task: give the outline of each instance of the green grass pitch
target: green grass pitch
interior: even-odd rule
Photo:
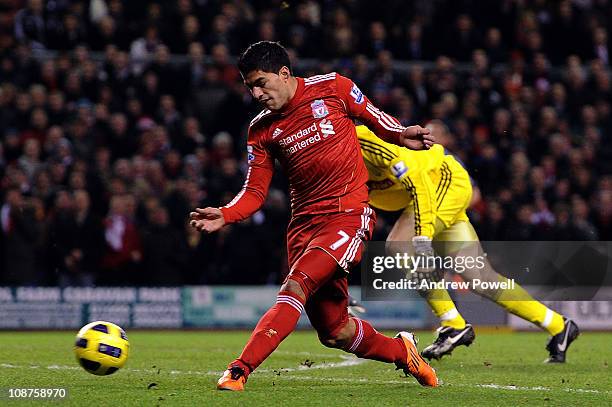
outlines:
[[[341,406],[371,406],[388,405],[415,406],[450,405],[455,406],[484,405],[488,406],[529,405],[563,406],[612,405],[612,333],[585,333],[572,345],[566,365],[543,365],[545,337],[544,333],[477,333],[476,343],[469,348],[458,348],[452,356],[433,363],[443,383],[438,389],[421,388],[412,377],[404,377],[390,365],[357,359],[343,352],[322,347],[311,330],[293,333],[266,362],[251,376],[243,393],[215,391],[216,380],[228,362],[240,352],[249,335],[246,331],[211,332],[207,331],[128,331],[132,352],[125,368],[111,376],[99,377],[88,374],[77,365],[72,350],[75,332],[0,332],[0,405],[175,406],[241,405],[294,406],[310,405]],[[9,401],[6,397],[8,388],[68,388],[68,399],[54,402],[35,400]],[[420,332],[420,349],[433,337],[430,332]]]

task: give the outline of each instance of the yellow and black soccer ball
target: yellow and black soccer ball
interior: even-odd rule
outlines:
[[[84,369],[88,372],[97,375],[109,375],[115,372],[125,365],[129,352],[129,344],[127,336],[124,330],[116,324],[104,321],[96,321],[88,324],[81,328],[77,334],[74,349],[77,360]]]

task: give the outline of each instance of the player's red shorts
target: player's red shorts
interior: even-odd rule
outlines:
[[[368,206],[347,212],[300,216],[292,219],[289,225],[287,235],[287,248],[289,268],[292,271],[298,259],[307,251],[314,248],[319,248],[335,259],[339,266],[347,272],[352,266],[360,261],[363,242],[369,240],[376,218],[374,211]]]
[[[287,240],[288,258],[290,273],[300,273],[305,274],[314,292],[305,304],[305,309],[312,324],[322,338],[333,337],[335,333],[345,325],[348,318],[347,310],[348,292],[347,272],[354,265],[360,261],[365,241],[370,239],[376,218],[374,211],[368,206],[348,212],[303,216],[292,219],[288,229]],[[331,267],[307,267],[312,261],[312,256],[330,256],[338,264],[334,267],[333,262],[325,261],[322,264],[331,264]],[[310,258],[310,263],[301,264],[303,259],[306,252]]]

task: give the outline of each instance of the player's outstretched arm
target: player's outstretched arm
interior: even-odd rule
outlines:
[[[430,129],[416,125],[404,128],[400,136],[400,143],[404,146],[410,149],[415,150],[427,150],[433,146],[435,142],[435,139]]]
[[[200,232],[210,233],[215,232],[222,228],[226,223],[222,212],[220,209],[211,207],[205,208],[197,208],[192,212],[190,214],[190,225]]]
[[[251,216],[261,208],[266,198],[274,170],[274,164],[271,154],[267,151],[266,147],[261,145],[261,139],[249,128],[249,141],[247,147],[248,168],[245,181],[241,190],[228,204],[219,208],[205,208],[206,213],[199,213],[206,216],[205,220],[209,221],[208,225],[215,231],[219,229],[224,225],[239,222]],[[206,229],[203,230],[211,232]]]

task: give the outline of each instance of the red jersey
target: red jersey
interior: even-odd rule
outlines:
[[[394,144],[399,144],[399,136],[404,128],[397,120],[376,108],[351,80],[335,73],[304,78],[299,78],[296,93],[287,105],[280,111],[264,110],[250,122],[247,146],[249,168],[243,189],[230,203],[221,208],[226,224],[246,219],[261,207],[267,194],[274,167],[274,158],[278,159],[288,176],[292,212],[292,216],[339,212],[363,207],[368,201],[367,181],[368,173],[363,161],[353,119],[358,119],[383,139]]]

